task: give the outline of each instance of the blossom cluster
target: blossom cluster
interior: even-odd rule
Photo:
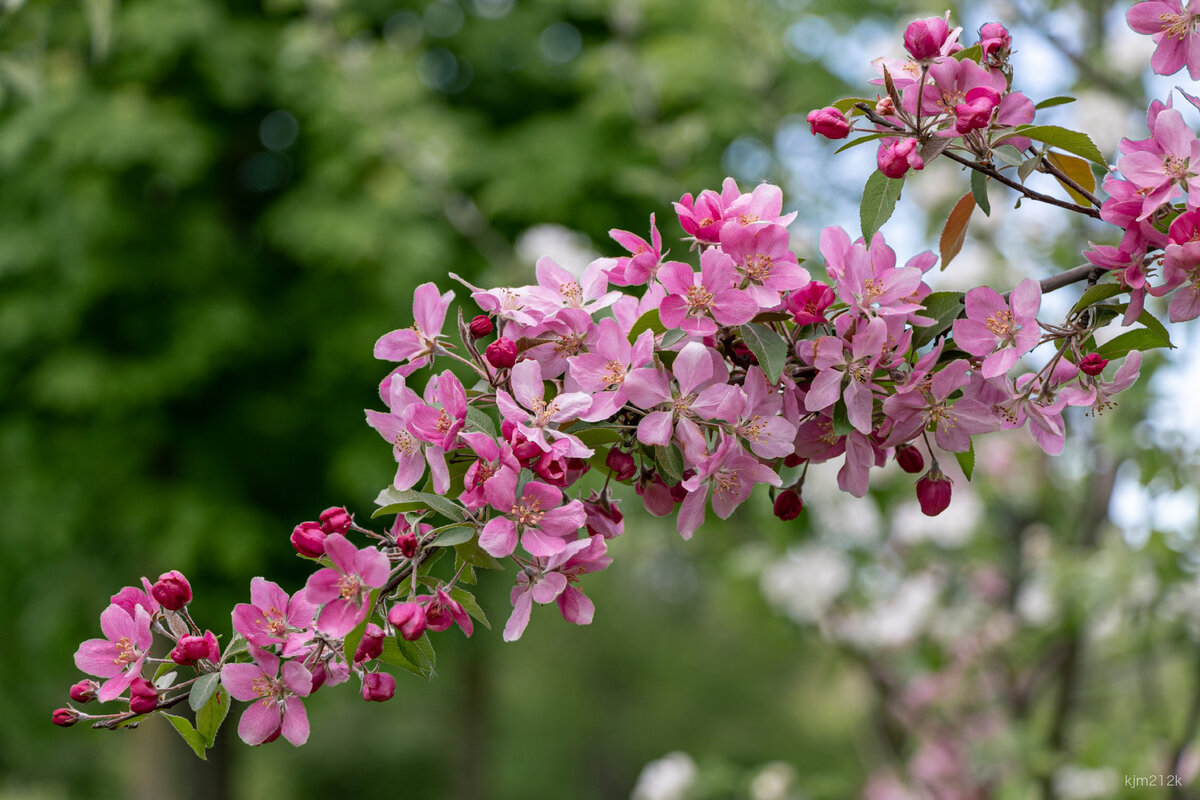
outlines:
[[[70,707],[55,711],[55,723],[117,727],[187,700],[198,721],[171,720],[198,753],[210,745],[230,697],[251,703],[238,724],[239,737],[255,746],[282,736],[297,746],[309,737],[303,697],[357,677],[364,700],[387,701],[396,690],[389,666],[431,677],[435,659],[429,633],[490,623],[468,588],[479,570],[516,565],[504,640],[520,639],[536,605],[556,604],[564,620],[587,625],[595,611],[580,582],[611,564],[607,543],[625,530],[616,484],[631,485],[650,514],[675,517],[679,535],[690,539],[711,513],[726,519],[762,485],[768,486],[776,516],[789,521],[801,513],[808,464],[839,459],[838,487],[858,497],[868,492],[871,470],[893,461],[913,476],[922,511],[936,516],[951,503],[952,485],[937,456],[954,453],[969,480],[974,458],[973,435],[1024,428],[1048,454],[1063,450],[1069,406],[1103,412],[1137,377],[1147,339],[1097,345],[1094,332],[1116,318],[1162,328],[1143,308],[1144,297],[1178,290],[1170,310],[1172,320],[1200,315],[1200,146],[1174,109],[1160,104],[1150,109],[1151,139],[1123,143],[1119,171],[1104,182],[1110,197],[1092,212],[1126,231],[1120,247],[1093,246],[1088,290],[1062,321],[1040,320],[1043,293],[1070,283],[1025,279],[1006,293],[981,285],[964,293],[933,292],[925,278],[940,258],[925,251],[901,263],[876,226],[857,239],[838,227],[821,232],[822,273],[811,273],[791,249],[782,191],[766,182],[744,192],[732,179],[673,204],[682,237],[673,254],[651,214],[648,235],[610,231],[623,254],[597,259],[578,275],[543,257],[532,285],[484,289],[460,280],[475,307],[446,332],[455,293],[426,282],[414,291],[413,324],[380,337],[373,353],[394,366],[379,384],[380,408],[366,410],[366,421],[390,446],[397,468],[374,516],[392,518],[383,531],[360,526],[346,509],[334,506],[291,532],[294,551],[317,564],[304,586],[293,593],[260,576],[251,580],[249,601],[232,610],[233,638],[223,647],[188,616],[191,588],[178,572],[118,593],[100,618],[104,637],[81,644],[76,666],[105,683],[83,681],[70,691],[75,702],[121,700],[129,709],[98,716]],[[1003,170],[1048,170],[1082,203],[1091,190],[1064,173],[1048,147],[1059,141],[1089,153],[1076,138],[1031,126],[1035,105],[1011,87],[1010,37],[1001,24],[984,25],[977,44],[964,48],[945,19],[933,18],[910,24],[903,40],[910,59],[877,61],[886,95],[850,104],[871,122],[865,140],[880,139],[877,176],[895,182],[942,154],[1042,201]],[[842,110],[833,106],[809,114],[814,133],[844,139],[853,128]],[[156,635],[174,643],[168,660],[149,656]],[[1163,252],[1162,283],[1151,282],[1154,248]],[[452,571],[435,570],[446,554],[454,554]],[[1105,302],[1128,291],[1128,304]],[[1044,358],[1023,358],[1043,345]]]

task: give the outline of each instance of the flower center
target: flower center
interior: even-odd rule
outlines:
[[[863,287],[862,304],[868,305],[876,301],[884,292],[883,286],[873,278],[868,278],[863,281]]]
[[[1167,156],[1163,158],[1162,167],[1165,175],[1173,180],[1187,180],[1190,163],[1190,159],[1176,156]]]
[[[445,411],[446,410],[440,410],[438,419],[436,424],[436,428],[438,432],[444,435],[449,433],[453,425],[453,421]]]
[[[263,674],[252,681],[251,687],[257,696],[261,698],[261,703],[265,706],[275,702],[280,694],[280,689],[278,683],[264,674]]]
[[[672,410],[676,416],[683,416],[689,414],[692,403],[697,399],[697,393],[691,393],[685,396],[675,398],[672,404]]]
[[[393,440],[394,447],[398,455],[410,457],[416,452],[418,446],[414,437],[406,431],[400,431]]]
[[[516,523],[521,526],[533,528],[537,528],[545,514],[541,507],[541,500],[535,497],[522,497],[512,510],[511,515]]]
[[[987,329],[994,335],[998,337],[1009,337],[1013,335],[1014,331],[1013,317],[1010,311],[1001,310],[988,317],[984,324]]]
[[[581,287],[576,281],[570,281],[560,284],[559,289],[560,293],[568,305],[574,307],[578,307],[582,305],[583,296]]]
[[[339,596],[343,599],[350,600],[358,597],[361,590],[362,583],[357,575],[350,574],[341,576],[337,582],[337,588]]]
[[[762,433],[765,426],[765,422],[760,415],[755,414],[747,423],[740,428],[740,432],[743,438],[754,443],[761,443],[766,440]]]
[[[262,618],[258,621],[258,625],[264,629],[270,636],[278,638],[284,638],[287,630],[286,620],[284,614],[278,609],[274,607],[269,607],[263,614]]]
[[[713,489],[714,495],[731,496],[735,494],[741,487],[741,483],[737,471],[731,471],[727,472],[722,469],[715,477]]]
[[[760,283],[769,278],[773,265],[773,259],[770,255],[762,254],[754,254],[746,257],[746,269],[748,278],[753,281]]]
[[[558,407],[556,399],[547,404],[542,398],[534,398],[531,403],[534,416],[534,427],[542,427],[549,423],[558,412]]]
[[[113,660],[114,664],[122,666],[136,661],[137,657],[136,651],[130,638],[126,636],[122,636],[114,644],[118,655]]]
[[[934,425],[936,429],[945,430],[950,430],[956,427],[957,418],[951,411],[951,407],[944,403],[939,403],[930,408],[928,416],[928,422]]]
[[[688,288],[686,295],[686,301],[688,305],[687,316],[692,317],[699,316],[709,311],[714,299],[713,293],[703,286],[693,286]]]
[[[1162,26],[1162,30],[1166,37],[1180,40],[1185,39],[1195,26],[1195,17],[1191,14],[1179,14],[1168,12],[1159,14],[1159,19]]]
[[[607,390],[615,390],[621,386],[626,376],[626,367],[623,363],[616,361],[610,361],[605,365],[605,370],[602,376],[602,380]]]

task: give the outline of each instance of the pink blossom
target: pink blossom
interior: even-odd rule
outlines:
[[[563,551],[567,544],[565,538],[573,535],[584,525],[586,516],[580,501],[576,499],[562,505],[562,491],[552,486],[536,481],[529,481],[523,488],[520,498],[506,486],[489,493],[491,505],[500,513],[489,520],[479,535],[479,546],[494,557],[501,558],[513,554],[519,536],[521,546],[534,557],[548,557]]]
[[[154,639],[150,629],[151,619],[144,606],[136,606],[133,613],[113,603],[100,616],[101,628],[105,638],[87,640],[80,645],[74,656],[76,666],[85,673],[107,679],[100,687],[96,697],[102,702],[107,702],[115,698],[128,688],[133,679],[140,676],[142,666]]]
[[[643,367],[650,361],[653,351],[654,334],[650,331],[643,331],[634,344],[630,344],[627,334],[613,318],[600,320],[595,344],[590,352],[569,359],[569,373],[583,391],[592,396],[591,408],[579,418],[586,422],[609,419],[624,405],[626,397],[625,378],[634,369]]]
[[[701,273],[695,274],[689,265],[678,262],[669,262],[660,268],[658,277],[668,294],[658,309],[663,325],[668,328],[682,328],[685,332],[698,336],[709,335],[716,332],[718,325],[739,325],[749,321],[758,313],[759,306],[747,292],[734,288],[737,267],[731,257],[714,247],[701,253]]]
[[[1163,263],[1163,285],[1149,291],[1159,297],[1175,290],[1169,309],[1170,322],[1180,322],[1193,319],[1200,315],[1200,210],[1192,208],[1186,211],[1174,220],[1169,229],[1169,242],[1166,247]]]
[[[680,508],[677,523],[678,532],[685,539],[690,539],[695,530],[703,524],[706,505],[711,488],[713,512],[720,518],[727,519],[740,504],[749,498],[756,484],[762,483],[779,487],[782,481],[772,469],[744,452],[733,437],[725,437],[714,453],[701,464],[697,474],[682,484],[689,493]]]
[[[736,391],[730,407],[731,415],[735,420],[730,429],[733,434],[746,443],[754,454],[765,459],[781,458],[793,452],[793,444],[796,432],[795,425],[780,415],[783,401],[775,387],[768,383],[765,375],[760,367],[752,366],[747,371],[741,388]]]
[[[965,300],[967,319],[956,319],[953,324],[954,340],[959,347],[973,356],[984,357],[981,373],[984,378],[993,378],[1006,373],[1014,366],[1020,357],[1034,348],[1039,342],[1040,332],[1035,318],[1040,307],[1041,289],[1036,279],[1028,278],[1011,291],[1011,300],[1006,302],[1000,294],[988,287],[978,287],[967,292]]]
[[[954,47],[961,28],[948,29],[948,12],[946,18],[934,17],[912,21],[906,28],[904,36],[904,47],[916,61],[928,62],[949,54],[962,46]]]
[[[453,373],[448,370],[430,380],[425,393],[425,403],[412,403],[407,425],[409,432],[425,442],[434,445],[444,451],[456,449],[458,436],[466,422],[466,393],[461,383]]]
[[[1167,108],[1157,114],[1151,126],[1152,137],[1149,147],[1128,152],[1124,141],[1121,148],[1125,152],[1116,165],[1124,177],[1136,185],[1144,196],[1139,220],[1146,219],[1161,206],[1174,198],[1181,190],[1187,193],[1190,206],[1200,205],[1200,143],[1177,110]]]
[[[384,335],[376,343],[374,351],[375,357],[383,360],[404,362],[396,371],[399,375],[407,376],[429,362],[436,349],[448,308],[454,297],[453,290],[441,295],[434,283],[424,283],[414,291],[414,325],[410,328],[400,329]]]
[[[430,631],[439,632],[445,631],[454,624],[458,625],[466,637],[470,637],[473,632],[473,624],[470,617],[459,602],[453,599],[448,592],[439,587],[433,595],[424,595],[416,597],[414,602],[424,609],[425,628]]]
[[[924,169],[924,162],[919,154],[916,140],[911,138],[902,138],[890,137],[882,140],[877,152],[877,164],[879,171],[890,178],[895,179],[903,178],[910,168],[918,171]]]
[[[948,452],[964,452],[970,448],[970,435],[996,430],[998,424],[989,408],[977,399],[965,395],[956,400],[950,398],[954,393],[965,386],[970,379],[968,374],[969,364],[965,360],[957,359],[934,374],[926,389],[923,382],[884,399],[883,411],[893,422],[893,428],[883,446],[892,446],[909,441],[927,427],[933,428],[937,445]]]
[[[464,477],[464,490],[459,499],[467,508],[476,509],[488,504],[487,495],[502,497],[515,492],[520,466],[507,442],[501,442],[481,432],[462,433],[462,439],[476,456],[478,460],[469,466]]]
[[[788,309],[793,315],[796,324],[801,326],[825,323],[824,311],[833,303],[835,296],[831,287],[819,281],[813,280],[803,287],[791,293],[787,298],[786,304]]]
[[[808,272],[799,266],[795,254],[788,248],[789,236],[786,228],[778,224],[769,223],[756,226],[725,225],[721,233],[721,247],[736,262],[744,276],[744,286],[761,309],[773,308],[780,303],[780,292],[801,288],[810,281]]]
[[[309,577],[305,590],[307,600],[316,605],[323,605],[316,623],[317,628],[333,637],[343,637],[365,619],[370,607],[370,589],[382,587],[389,574],[389,563],[387,557],[375,547],[356,548],[341,534],[332,534],[326,538],[326,554],[335,566],[320,570]]]
[[[497,391],[496,403],[504,419],[512,423],[523,436],[546,452],[550,449],[550,440],[563,438],[571,444],[566,454],[572,457],[587,458],[594,453],[576,437],[557,428],[556,424],[578,418],[589,410],[593,399],[584,392],[563,392],[546,402],[542,369],[538,361],[522,360],[512,368],[510,382],[512,394],[502,390]]]
[[[449,485],[449,476],[443,448],[424,443],[408,428],[415,409],[421,405],[421,400],[413,391],[405,386],[403,376],[393,374],[384,384],[384,395],[389,408],[389,413],[365,410],[367,421],[385,440],[392,444],[394,457],[397,462],[397,469],[393,484],[397,489],[408,489],[416,485],[425,472],[425,463],[429,464],[432,474],[435,492],[445,492]]]
[[[656,227],[655,214],[650,214],[651,243],[647,243],[644,239],[624,230],[614,229],[609,231],[610,236],[630,253],[632,257],[623,257],[616,259],[616,266],[606,272],[609,281],[619,286],[638,286],[646,283],[655,276],[663,255],[661,235]]]
[[[873,319],[854,334],[849,345],[849,354],[842,338],[826,337],[811,341],[810,347],[802,349],[802,358],[805,352],[818,372],[805,399],[805,410],[812,412],[826,410],[843,396],[842,384],[844,379],[848,379],[844,394],[848,417],[852,425],[861,433],[868,433],[873,429],[872,418],[874,403],[874,375],[880,360],[887,333],[886,321],[878,317]]]
[[[262,577],[256,577],[251,579],[250,588],[251,603],[236,605],[232,613],[233,628],[255,647],[266,648],[276,644],[289,644],[285,650],[290,654],[298,647],[297,636],[311,627],[317,606],[308,599],[303,591],[290,596],[277,584]]]
[[[308,696],[312,690],[313,674],[298,661],[288,661],[283,664],[280,678],[280,660],[273,654],[260,648],[250,647],[254,663],[228,663],[221,669],[221,682],[235,699],[251,703],[240,719],[238,729],[239,737],[249,745],[258,745],[271,740],[280,734],[295,746],[302,746],[309,737],[309,725],[305,708],[300,698]]]
[[[606,260],[592,261],[579,279],[547,257],[541,257],[536,264],[538,286],[530,287],[525,304],[547,316],[566,308],[581,310],[590,315],[611,305],[620,297],[620,292],[607,292],[608,279],[605,273]]]
[[[831,106],[810,111],[806,117],[813,135],[820,135],[833,140],[843,139],[847,137],[851,129],[850,123],[839,109]]]
[[[1167,75],[1175,73],[1186,65],[1192,80],[1200,80],[1200,35],[1197,30],[1200,14],[1193,7],[1193,2],[1188,3],[1185,10],[1178,0],[1151,0],[1137,3],[1127,12],[1126,18],[1130,27],[1139,33],[1152,35],[1157,46],[1151,60],[1152,69],[1158,74]]]
[[[565,620],[584,626],[592,621],[594,607],[589,598],[573,586],[583,574],[605,569],[611,562],[611,557],[607,556],[605,538],[597,534],[591,537],[570,542],[560,553],[543,559],[538,559],[520,572],[510,597],[514,609],[505,626],[503,637],[505,641],[515,641],[521,637],[529,621],[533,601],[544,604],[556,601]]]

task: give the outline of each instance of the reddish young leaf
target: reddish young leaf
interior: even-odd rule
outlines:
[[[940,238],[939,245],[941,260],[940,269],[944,270],[953,259],[960,251],[964,242],[970,217],[976,205],[973,194],[969,191],[958,201],[950,213]]]

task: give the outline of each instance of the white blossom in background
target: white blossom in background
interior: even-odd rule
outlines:
[[[631,800],[684,800],[688,791],[696,781],[698,771],[695,761],[686,753],[676,751],[649,763],[641,771],[631,795]]]
[[[769,565],[763,570],[760,581],[760,589],[768,603],[800,625],[816,622],[825,614],[831,605],[849,586],[852,575],[852,566],[846,555],[828,546],[820,544],[810,544],[799,548],[790,548],[784,558]]]
[[[541,257],[548,257],[560,266],[577,277],[581,276],[588,265],[600,256],[595,251],[589,237],[584,234],[556,224],[542,224],[530,227],[520,234],[515,244],[517,256],[522,262],[533,266]]]
[[[1057,797],[1067,800],[1098,800],[1115,796],[1120,783],[1117,771],[1111,767],[1091,768],[1068,764],[1055,771],[1053,780]]]
[[[923,632],[936,605],[941,586],[941,579],[927,572],[904,578],[893,591],[878,598],[870,609],[850,614],[834,623],[837,637],[863,649],[884,649],[905,646]]]

